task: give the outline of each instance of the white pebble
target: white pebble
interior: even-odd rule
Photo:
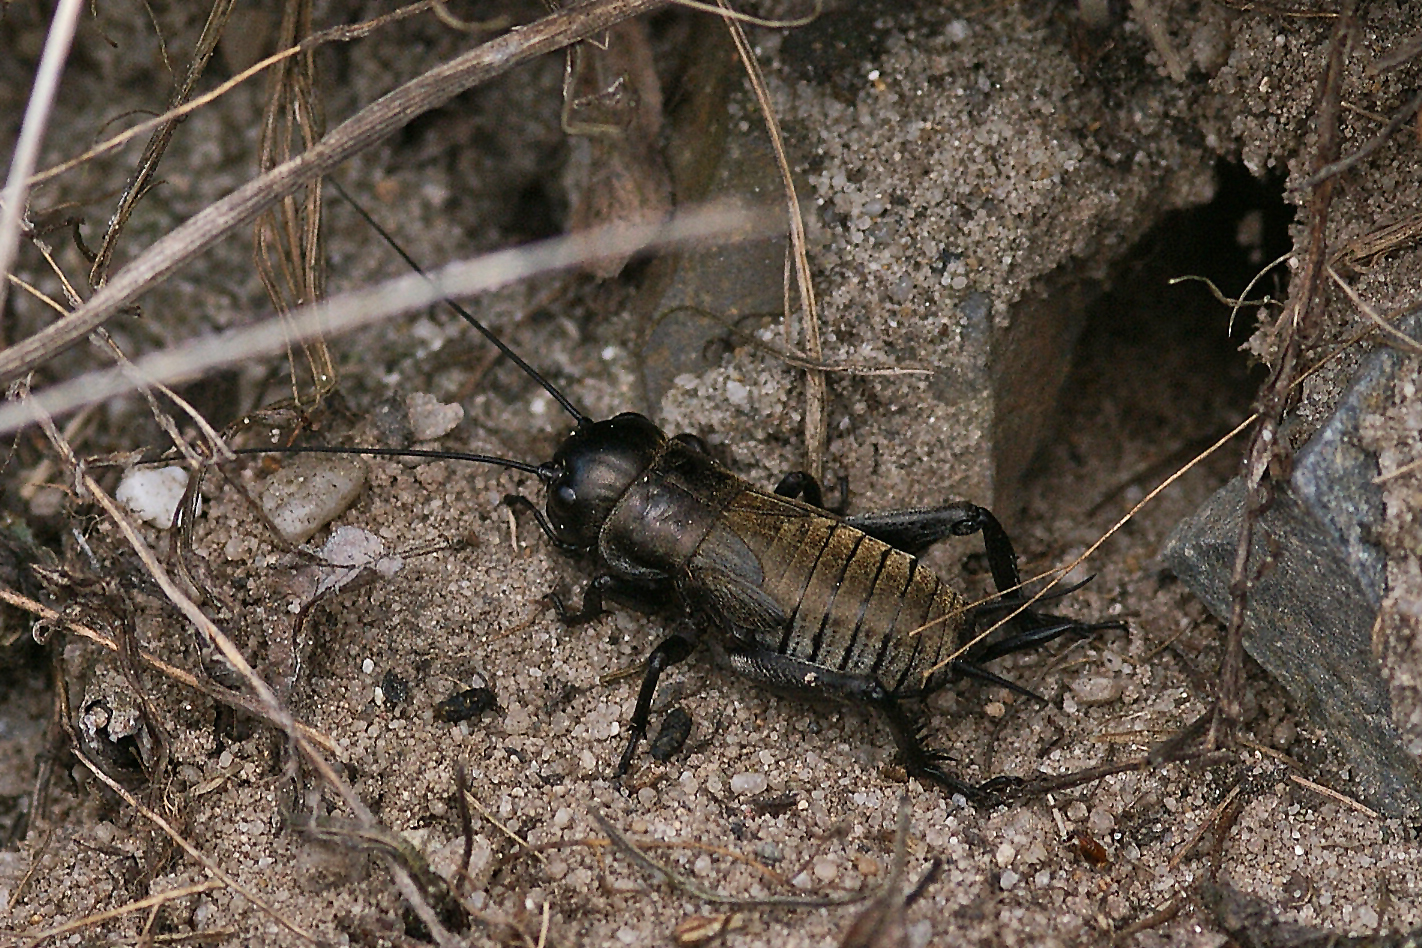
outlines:
[[[1088,707],[1113,703],[1120,698],[1123,688],[1120,678],[1113,676],[1093,676],[1078,679],[1071,684],[1071,689],[1080,705]]]
[[[384,542],[376,535],[360,528],[348,526],[342,526],[333,531],[321,550],[321,557],[331,565],[348,567],[370,565],[380,558],[385,550]]]
[[[1003,872],[1000,878],[1000,886],[1004,891],[1011,890],[1020,881],[1020,877],[1018,873],[1010,869]]]
[[[156,469],[148,468],[137,468],[126,472],[114,496],[144,521],[162,529],[170,529],[189,480],[188,471],[179,465]]]
[[[765,774],[757,772],[741,773],[732,776],[730,783],[732,792],[736,794],[757,794],[765,791],[768,786],[768,779]]]
[[[465,413],[463,406],[457,403],[441,403],[430,393],[414,393],[406,398],[406,406],[413,438],[417,441],[426,441],[438,438],[449,432],[463,420]]]

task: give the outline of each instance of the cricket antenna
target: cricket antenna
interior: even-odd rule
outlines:
[[[535,464],[497,456],[451,451],[426,449],[370,448],[323,446],[293,446],[287,447],[247,448],[232,450],[237,455],[282,454],[321,454],[356,455],[399,458],[410,457],[473,462],[491,464],[533,474],[545,483],[552,481],[559,472],[550,464]]]
[[[442,300],[501,352],[541,386],[581,425],[592,420],[578,409],[571,400],[462,306],[447,297]],[[372,227],[413,270],[422,275],[427,273],[420,265],[382,225],[333,178],[327,178],[336,190],[368,225]],[[492,463],[504,463],[512,467],[518,467],[518,463],[501,461],[497,459],[477,458]],[[531,467],[520,468],[533,471]]]

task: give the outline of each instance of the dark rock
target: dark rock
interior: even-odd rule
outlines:
[[[1244,644],[1249,654],[1279,681],[1314,722],[1325,729],[1349,761],[1359,792],[1369,804],[1391,817],[1422,812],[1422,766],[1403,746],[1392,716],[1389,693],[1372,646],[1373,627],[1385,585],[1384,554],[1373,540],[1384,519],[1376,456],[1364,448],[1358,432],[1363,417],[1390,392],[1400,359],[1396,351],[1383,347],[1365,359],[1356,380],[1327,421],[1297,454],[1291,480],[1277,488],[1274,502],[1259,520],[1249,566],[1255,580],[1245,613]],[[1217,616],[1227,617],[1230,609],[1229,585],[1245,497],[1244,483],[1236,477],[1175,529],[1162,552],[1166,563]],[[1422,321],[1422,313],[1414,313],[1398,326],[1412,333]]]

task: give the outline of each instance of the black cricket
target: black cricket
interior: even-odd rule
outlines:
[[[546,491],[544,511],[523,496],[511,495],[504,502],[530,510],[543,533],[564,553],[592,559],[595,573],[576,613],[552,597],[562,620],[571,627],[602,615],[608,595],[648,611],[679,613],[690,619],[651,650],[616,775],[625,775],[648,728],[651,704],[662,672],[689,656],[704,633],[717,637],[737,673],[782,694],[872,707],[885,719],[909,774],[982,803],[1022,784],[1019,778],[997,777],[975,786],[957,779],[941,766],[950,756],[923,746],[921,717],[909,707],[959,677],[973,677],[1040,700],[1038,695],[985,669],[984,664],[1011,653],[1036,648],[1061,636],[1123,626],[1118,620],[1088,623],[1027,608],[1015,551],[999,521],[988,510],[968,502],[848,516],[826,507],[820,485],[807,472],[788,472],[772,492],[763,490],[723,467],[694,434],[667,435],[642,414],[627,412],[595,421],[464,308],[449,302],[466,321],[560,403],[577,424],[548,463],[536,464],[481,454],[375,448],[290,448],[285,451],[432,457],[494,464],[537,475]],[[940,539],[981,533],[997,598],[972,607],[921,563],[917,556]],[[995,620],[1010,615],[999,630],[948,659]],[[354,205],[412,267],[419,267],[377,223]]]

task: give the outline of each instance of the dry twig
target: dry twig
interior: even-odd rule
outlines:
[[[398,130],[417,116],[446,103],[460,93],[537,56],[564,47],[623,20],[664,6],[668,0],[602,0],[555,12],[531,25],[497,38],[421,75],[367,106],[306,151],[253,180],[197,214],[148,247],[67,318],[0,352],[0,382],[9,382],[82,340],[143,292],[195,258],[231,230],[253,221],[259,214],[316,177]],[[9,265],[0,243],[0,262]]]

